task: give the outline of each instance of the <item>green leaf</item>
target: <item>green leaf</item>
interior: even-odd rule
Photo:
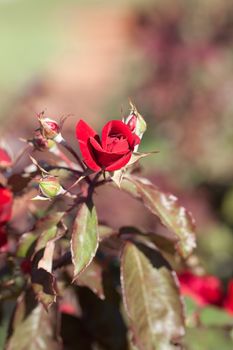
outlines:
[[[17,326],[13,334],[9,340],[6,350],[58,350],[62,349],[61,345],[55,337],[55,331],[54,326],[51,319],[51,313],[46,312],[40,303],[29,315],[26,319]]]
[[[43,220],[36,230],[39,235],[35,248],[35,253],[36,253],[40,250],[46,247],[47,243],[50,241],[55,241],[62,237],[64,234],[66,230],[66,226],[61,221],[64,214],[63,212],[58,212],[54,214],[52,218],[48,215],[47,220],[43,219]]]
[[[58,225],[58,224],[61,220],[64,214],[64,212],[55,212],[57,213],[50,214],[44,217],[38,221],[36,226],[35,231],[38,235],[45,231],[50,229],[53,227]]]
[[[233,346],[233,342],[229,332],[220,328],[213,327],[215,328],[187,328],[185,340],[185,349],[192,350],[232,350]]]
[[[206,307],[202,309],[200,313],[200,320],[203,326],[218,326],[216,327],[226,326],[228,325],[233,326],[233,318],[232,316],[222,309],[215,307]]]
[[[37,221],[35,228],[32,232],[28,232],[22,235],[20,239],[17,251],[17,256],[23,258],[27,256],[29,252],[32,245],[36,240],[38,238],[35,248],[35,253],[41,249],[45,248],[47,242],[52,239],[59,238],[64,234],[65,230],[65,226],[61,222],[63,216],[65,212],[56,212],[58,213],[51,214]],[[57,225],[61,223],[61,225],[58,229]]]
[[[102,269],[100,265],[97,261],[93,260],[89,266],[80,274],[76,281],[76,284],[80,286],[84,286],[89,288],[97,295],[98,295],[101,300],[105,299],[105,297],[103,287],[103,282]]]
[[[122,181],[121,188],[129,193],[136,198],[142,201],[145,206],[155,215],[161,220],[162,224],[168,228],[173,234],[176,241],[176,248],[178,252],[182,257],[187,258],[196,246],[194,221],[190,213],[183,207],[178,204],[177,198],[173,195],[162,192],[150,182],[146,179],[134,177],[132,176]]]
[[[99,240],[101,241],[107,238],[108,238],[113,235],[117,234],[117,231],[110,227],[106,225],[100,225],[98,226]]]
[[[32,245],[35,241],[37,239],[37,235],[33,232],[29,232],[24,234],[23,234],[20,239],[17,250],[17,256],[23,258],[27,257],[28,254]]]
[[[94,206],[89,207],[86,203],[83,203],[75,219],[73,227],[71,242],[71,246],[72,260],[74,267],[74,281],[78,276],[91,262],[95,255],[98,245],[98,234],[97,230],[98,226],[97,214]]]
[[[149,253],[154,255],[155,259],[158,253],[149,248],[145,247],[146,255],[134,245],[128,242],[125,246],[122,254],[121,271],[121,280],[124,304],[131,324],[136,346],[141,350],[165,350],[176,349],[174,343],[180,340],[184,333],[184,328],[183,309],[178,290],[173,274],[165,265],[155,266],[148,257]]]

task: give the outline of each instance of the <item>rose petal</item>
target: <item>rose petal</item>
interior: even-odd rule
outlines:
[[[135,145],[140,143],[140,138],[136,135],[132,133],[128,126],[121,121],[117,120],[113,120],[109,122],[103,127],[102,134],[102,146],[105,150],[107,144],[107,140],[108,136],[113,135],[122,135],[126,138],[131,149],[133,150],[133,149]]]
[[[95,171],[99,171],[101,169],[99,165],[96,162],[94,156],[92,152],[92,148],[90,144],[90,137],[94,137],[98,135],[97,134],[96,131],[92,129],[89,125],[82,120],[81,120],[77,123],[76,130],[76,136],[78,140],[83,159],[83,160],[87,166],[91,169]]]
[[[127,139],[121,138],[123,139],[119,139],[115,137],[114,138],[110,137],[108,137],[107,140],[107,147],[106,147],[108,151],[110,151],[114,153],[118,153],[122,152],[126,153],[126,152],[130,151],[129,146]]]
[[[91,137],[90,140],[90,142],[93,147],[95,151],[103,153],[110,156],[112,155],[119,156],[124,155],[124,154],[129,152],[129,149],[124,150],[116,152],[112,152],[108,151],[105,149],[103,149],[103,148],[100,144],[95,138]]]
[[[127,154],[126,154],[118,160],[113,163],[107,167],[106,168],[105,170],[108,171],[113,171],[118,170],[125,166],[129,161],[131,157],[132,153],[130,152]]]
[[[110,152],[105,151],[101,146],[94,138],[90,138],[90,143],[93,148],[93,153],[97,163],[101,165],[101,167],[106,169],[113,164],[118,161],[123,157],[126,155],[126,153],[125,151],[116,153]],[[127,153],[132,153],[129,151]]]

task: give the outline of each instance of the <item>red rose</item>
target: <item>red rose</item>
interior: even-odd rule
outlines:
[[[85,164],[91,169],[95,171],[105,170],[108,171],[114,171],[120,169],[126,165],[129,161],[136,145],[140,143],[140,138],[130,130],[129,126],[125,124],[121,121],[115,120],[109,122],[103,127],[101,139],[95,131],[81,119],[76,126],[76,135],[79,142],[80,148]]]
[[[6,188],[1,187],[0,190],[0,225],[2,225],[10,220],[11,216],[12,208],[12,193]]]
[[[195,300],[199,305],[203,306],[208,304],[219,305],[222,299],[222,288],[221,281],[216,277],[211,275],[207,275],[201,276],[195,275],[190,272],[184,272],[178,276],[179,278],[181,290],[182,294],[189,296]]]

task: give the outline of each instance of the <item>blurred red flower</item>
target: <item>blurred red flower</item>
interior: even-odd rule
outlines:
[[[207,275],[201,276],[195,275],[190,272],[186,271],[178,276],[180,282],[181,294],[189,296],[192,298],[201,306],[211,304],[216,305],[220,305],[222,300],[223,294],[222,285],[220,280],[216,277],[212,275]]]
[[[8,222],[11,218],[12,211],[13,197],[11,192],[9,189],[2,187],[0,187],[0,225],[2,225]]]
[[[76,316],[77,312],[74,306],[70,303],[66,302],[62,302],[59,306],[59,311],[62,313],[68,314],[74,316]]]
[[[130,130],[130,127],[121,121],[115,120],[110,121],[103,127],[101,140],[96,132],[86,123],[81,119],[76,126],[76,134],[80,147],[83,158],[83,160],[88,167],[94,171],[106,170],[107,171],[114,171],[120,169],[126,165],[129,161],[136,145],[140,143],[140,138]]]

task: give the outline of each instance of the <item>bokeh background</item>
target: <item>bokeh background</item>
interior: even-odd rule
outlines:
[[[29,137],[36,126],[36,114],[44,110],[49,117],[59,120],[63,115],[72,115],[65,124],[64,135],[75,142],[74,129],[77,120],[81,117],[98,129],[110,118],[120,118],[128,113],[128,97],[132,99],[147,121],[148,130],[143,139],[141,150],[159,150],[158,154],[142,161],[144,171],[158,186],[177,195],[185,206],[192,211],[197,222],[198,242],[198,254],[207,272],[219,276],[225,284],[233,275],[233,95],[233,2],[229,0],[122,0],[115,1],[61,0],[52,1],[12,0],[0,0],[0,99],[1,141],[7,142],[14,155],[24,145],[18,137]]]

